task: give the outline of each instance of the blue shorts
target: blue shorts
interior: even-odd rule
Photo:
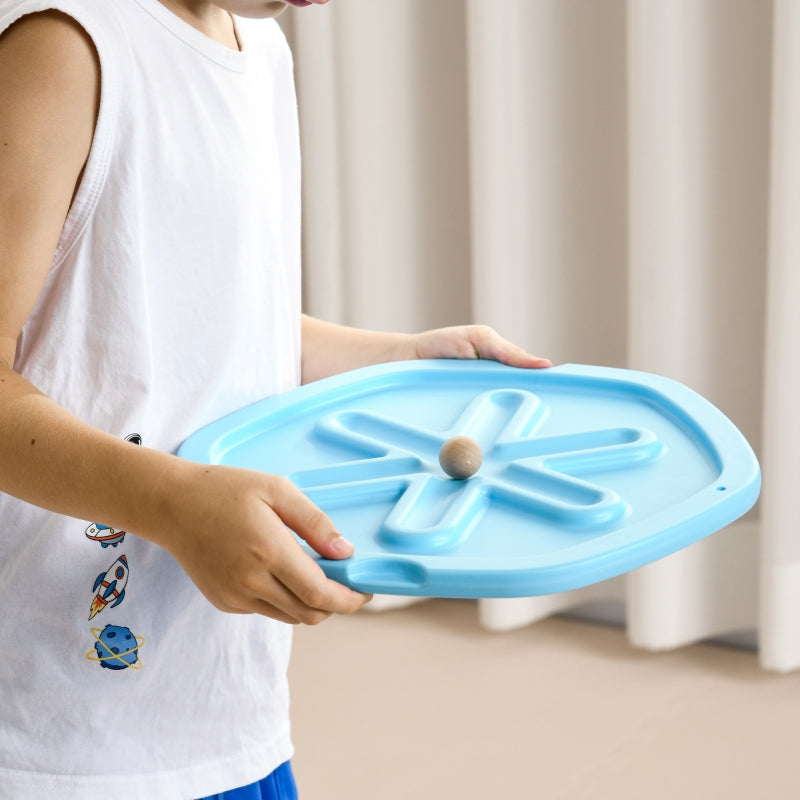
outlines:
[[[297,790],[290,764],[288,760],[265,778],[258,782],[204,798],[200,800],[298,800]]]

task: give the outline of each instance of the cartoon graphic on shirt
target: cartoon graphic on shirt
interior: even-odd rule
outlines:
[[[109,624],[102,628],[90,628],[95,641],[93,649],[84,654],[88,660],[98,662],[102,668],[116,671],[128,669],[141,669],[142,665],[138,654],[145,641],[144,637],[137,636],[127,627]],[[107,607],[114,608],[124,601],[129,574],[128,557],[123,553],[103,572],[97,575],[92,586],[94,594],[90,608],[89,621]],[[94,522],[85,529],[85,536],[92,541],[99,542],[102,548],[112,547],[116,548],[124,539],[127,531]],[[125,437],[125,441],[138,445],[142,445],[142,437],[135,432]]]
[[[104,549],[110,545],[116,548],[118,544],[124,541],[126,531],[117,529],[97,523],[92,523],[85,529],[85,534],[88,539],[99,542]],[[132,433],[125,437],[125,440],[137,445],[142,445],[142,437],[137,433]]]
[[[89,618],[90,620],[104,609],[108,603],[112,608],[118,605],[123,601],[125,594],[125,587],[127,583],[129,571],[126,555],[122,554],[105,572],[101,572],[97,577],[92,588],[96,593],[92,601]]]
[[[85,532],[87,538],[100,543],[103,548],[107,548],[109,545],[115,547],[120,543],[124,541],[126,531],[113,528],[96,523],[93,523],[87,527]]]
[[[129,668],[139,670],[142,665],[138,655],[139,650],[145,643],[144,637],[136,636],[126,627],[111,625],[106,625],[104,629],[95,628],[91,629],[95,642],[94,648],[85,654],[88,660],[99,662],[101,667],[113,670],[123,670]]]

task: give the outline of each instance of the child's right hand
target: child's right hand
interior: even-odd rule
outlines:
[[[326,577],[321,568],[304,551],[292,533],[296,533],[323,557],[337,559],[350,557],[354,547],[340,535],[329,518],[286,478],[254,471],[224,466],[208,466],[179,461],[167,485],[167,525],[148,537],[170,552],[209,601],[221,610],[234,613],[258,613],[289,623],[317,624],[333,613],[351,613],[362,607],[372,597],[354,591]]]

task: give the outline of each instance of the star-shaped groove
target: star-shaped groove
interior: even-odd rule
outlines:
[[[372,412],[342,411],[326,415],[315,424],[314,437],[354,452],[356,459],[294,473],[290,478],[316,503],[325,510],[383,502],[393,503],[376,536],[379,542],[396,552],[428,554],[450,549],[462,543],[471,534],[491,504],[501,504],[518,513],[530,515],[570,530],[601,530],[615,524],[628,513],[628,506],[617,493],[581,477],[595,472],[633,468],[657,459],[664,446],[650,430],[630,427],[613,427],[574,433],[536,436],[549,414],[538,396],[523,390],[505,389],[486,391],[472,399],[450,429],[442,431],[401,423]],[[448,478],[438,464],[438,452],[446,440],[461,433],[478,441],[483,453],[483,465],[478,474],[462,482]]]

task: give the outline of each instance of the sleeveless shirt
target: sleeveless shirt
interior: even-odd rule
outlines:
[[[180,19],[155,0],[0,0],[0,33],[24,14],[53,8],[73,17],[90,35],[102,65],[100,109],[90,155],[43,290],[19,340],[15,368],[61,406],[100,429],[140,445],[171,452],[195,429],[243,405],[298,385],[300,379],[299,144],[291,56],[276,21],[235,19],[241,51],[229,50]],[[291,627],[259,616],[223,614],[210,605],[167,552],[129,532],[111,529],[101,520],[67,519],[0,493],[0,796],[6,799],[41,797],[82,800],[100,792],[117,800],[202,797],[260,779],[291,756],[286,678]]]

